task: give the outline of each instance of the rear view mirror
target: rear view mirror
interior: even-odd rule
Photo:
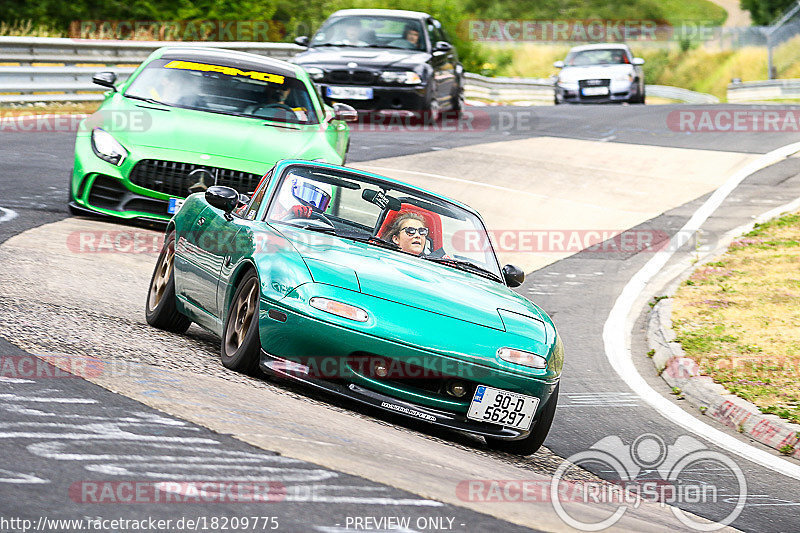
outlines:
[[[632,63],[634,65],[643,65],[645,62],[645,60],[641,58],[635,57],[637,58],[633,58]]]
[[[524,282],[525,276],[525,272],[513,265],[508,264],[503,267],[502,271],[504,279],[506,283],[509,287],[515,287],[519,286]]]
[[[554,67],[559,69],[564,68],[565,64],[563,61],[557,61],[553,63],[553,65]]]
[[[439,41],[435,43],[434,50],[436,52],[448,52],[452,50],[453,46],[449,43],[445,41]]]
[[[94,74],[92,79],[93,83],[102,86],[110,88],[115,91],[116,91],[114,84],[118,78],[114,72],[107,71],[105,72],[101,72]]]
[[[401,207],[401,203],[399,199],[386,195],[381,191],[366,189],[362,191],[362,199],[363,199],[378,206],[382,209],[387,209],[393,211],[399,211]]]
[[[307,47],[308,47],[309,43],[309,38],[306,36],[297,36],[299,37],[295,38],[294,43],[300,46]]]
[[[221,210],[225,213],[225,217],[228,221],[232,219],[230,213],[237,207],[239,200],[239,193],[233,188],[222,186],[210,186],[205,193],[205,200],[213,207]]]
[[[346,104],[340,103],[333,103],[334,117],[335,120],[342,120],[346,122],[353,122],[358,120],[358,114],[356,110],[351,106]]]

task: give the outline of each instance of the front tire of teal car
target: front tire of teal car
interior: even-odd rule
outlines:
[[[557,405],[560,383],[556,387],[548,400],[547,404],[540,414],[529,435],[523,439],[511,441],[507,440],[495,439],[487,437],[487,445],[492,449],[512,454],[525,456],[534,454],[542,445],[551,427],[555,414]]]
[[[260,343],[259,328],[259,309],[260,291],[258,277],[254,271],[250,270],[240,282],[234,294],[227,316],[223,332],[221,346],[221,361],[226,368],[249,375],[258,375],[259,371]]]
[[[146,319],[148,324],[157,328],[177,333],[185,333],[192,321],[177,310],[174,276],[175,232],[173,231],[166,237],[151,279],[146,305]]]

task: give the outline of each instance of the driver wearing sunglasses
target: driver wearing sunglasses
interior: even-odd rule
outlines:
[[[384,238],[396,244],[402,251],[416,255],[421,255],[424,251],[429,230],[425,225],[425,221],[423,217],[415,213],[408,212],[397,216],[386,233]]]

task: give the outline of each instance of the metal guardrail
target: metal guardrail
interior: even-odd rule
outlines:
[[[127,41],[114,41],[56,38],[0,37],[0,103],[65,102],[102,101],[104,91],[91,82],[92,74],[104,70],[113,70],[122,81],[153,51],[162,46],[191,47],[200,46],[244,51],[281,59],[289,59],[304,48],[293,44],[281,43],[229,42]],[[484,100],[544,104],[553,102],[553,80],[549,78],[491,78],[466,72],[465,97]],[[717,103],[716,97],[674,87],[647,85],[647,94],[690,103]]]
[[[770,80],[732,83],[727,86],[727,98],[728,102],[735,103],[759,101],[784,100],[800,99],[800,79],[785,79],[781,80]]]

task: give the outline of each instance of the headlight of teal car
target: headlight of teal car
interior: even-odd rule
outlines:
[[[341,317],[360,322],[366,322],[370,319],[368,313],[364,310],[358,307],[334,300],[322,297],[312,297],[309,302],[312,307]]]
[[[410,71],[385,71],[380,75],[380,80],[386,83],[418,84],[421,83],[421,78],[416,72]]]
[[[128,155],[128,151],[109,133],[99,128],[95,128],[92,132],[91,139],[91,145],[94,152],[98,157],[119,167]]]
[[[507,347],[505,347],[498,349],[497,356],[501,359],[508,362],[538,369],[543,369],[547,367],[547,359],[544,357],[534,353]]]

